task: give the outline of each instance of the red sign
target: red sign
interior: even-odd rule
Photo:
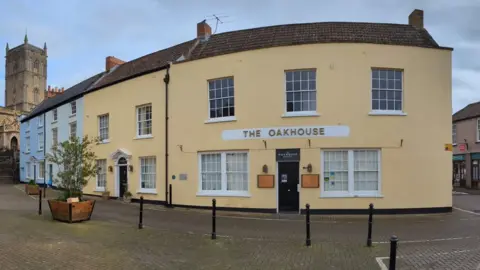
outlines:
[[[461,151],[461,152],[465,151],[465,144],[460,144],[459,147],[459,151]]]

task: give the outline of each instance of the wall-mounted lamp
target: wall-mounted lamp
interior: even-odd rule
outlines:
[[[112,172],[113,171],[113,167],[111,166],[109,166],[108,169],[109,172]]]
[[[312,171],[312,166],[310,163],[305,167],[302,168],[307,170],[307,172],[311,173]]]
[[[268,173],[268,167],[265,163],[265,165],[263,165],[262,170],[263,173]]]
[[[129,165],[128,167],[130,172],[133,172],[133,165]]]

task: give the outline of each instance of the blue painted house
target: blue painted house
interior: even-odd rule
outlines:
[[[54,185],[54,179],[58,171],[57,165],[49,163],[46,159],[46,154],[51,153],[51,149],[54,144],[62,142],[66,140],[71,136],[77,136],[81,138],[83,135],[83,93],[95,85],[103,77],[104,71],[85,80],[66,90],[62,94],[46,99],[31,112],[21,119],[20,130],[21,147],[20,152],[20,178],[22,182],[27,182],[34,178],[38,184]]]

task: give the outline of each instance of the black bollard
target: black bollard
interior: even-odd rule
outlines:
[[[169,184],[169,207],[173,207],[172,200],[172,186],[173,185]]]
[[[141,196],[140,199],[140,206],[139,221],[138,228],[141,229],[143,228],[143,196]]]
[[[39,199],[38,211],[38,215],[42,215],[42,191],[43,190],[39,189],[39,194],[38,201]]]
[[[212,233],[211,238],[212,240],[216,239],[216,199],[212,199]]]
[[[393,235],[390,240],[390,251],[389,266],[389,270],[395,270],[396,266],[396,262],[397,244],[398,240],[397,236]]]
[[[374,206],[372,202],[369,206],[369,211],[368,228],[367,245],[369,247],[373,246],[372,245],[372,232],[373,214]]]
[[[310,231],[310,205],[308,204],[306,204],[306,246],[311,246]]]

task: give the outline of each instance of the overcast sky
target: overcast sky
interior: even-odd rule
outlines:
[[[346,21],[408,23],[408,16],[414,8],[424,9],[425,26],[437,42],[443,46],[454,47],[453,60],[453,110],[457,111],[469,103],[480,100],[480,8],[480,0],[399,0],[395,1],[375,0],[291,0],[239,0],[235,1],[215,0],[179,0],[175,1],[163,0],[23,0],[0,0],[0,42],[4,47],[8,41],[10,48],[20,45],[27,29],[30,43],[42,48],[45,41],[48,47],[48,76],[47,84],[67,88],[84,79],[103,70],[105,66],[105,57],[110,55],[127,61],[175,44],[194,38],[196,34],[196,23],[209,18],[214,14],[226,15],[224,24],[219,24],[217,32],[223,32],[254,27],[301,22]],[[0,67],[0,105],[4,105],[4,63]],[[0,49],[0,57],[4,62],[5,50]],[[215,21],[208,21],[214,28]]]

